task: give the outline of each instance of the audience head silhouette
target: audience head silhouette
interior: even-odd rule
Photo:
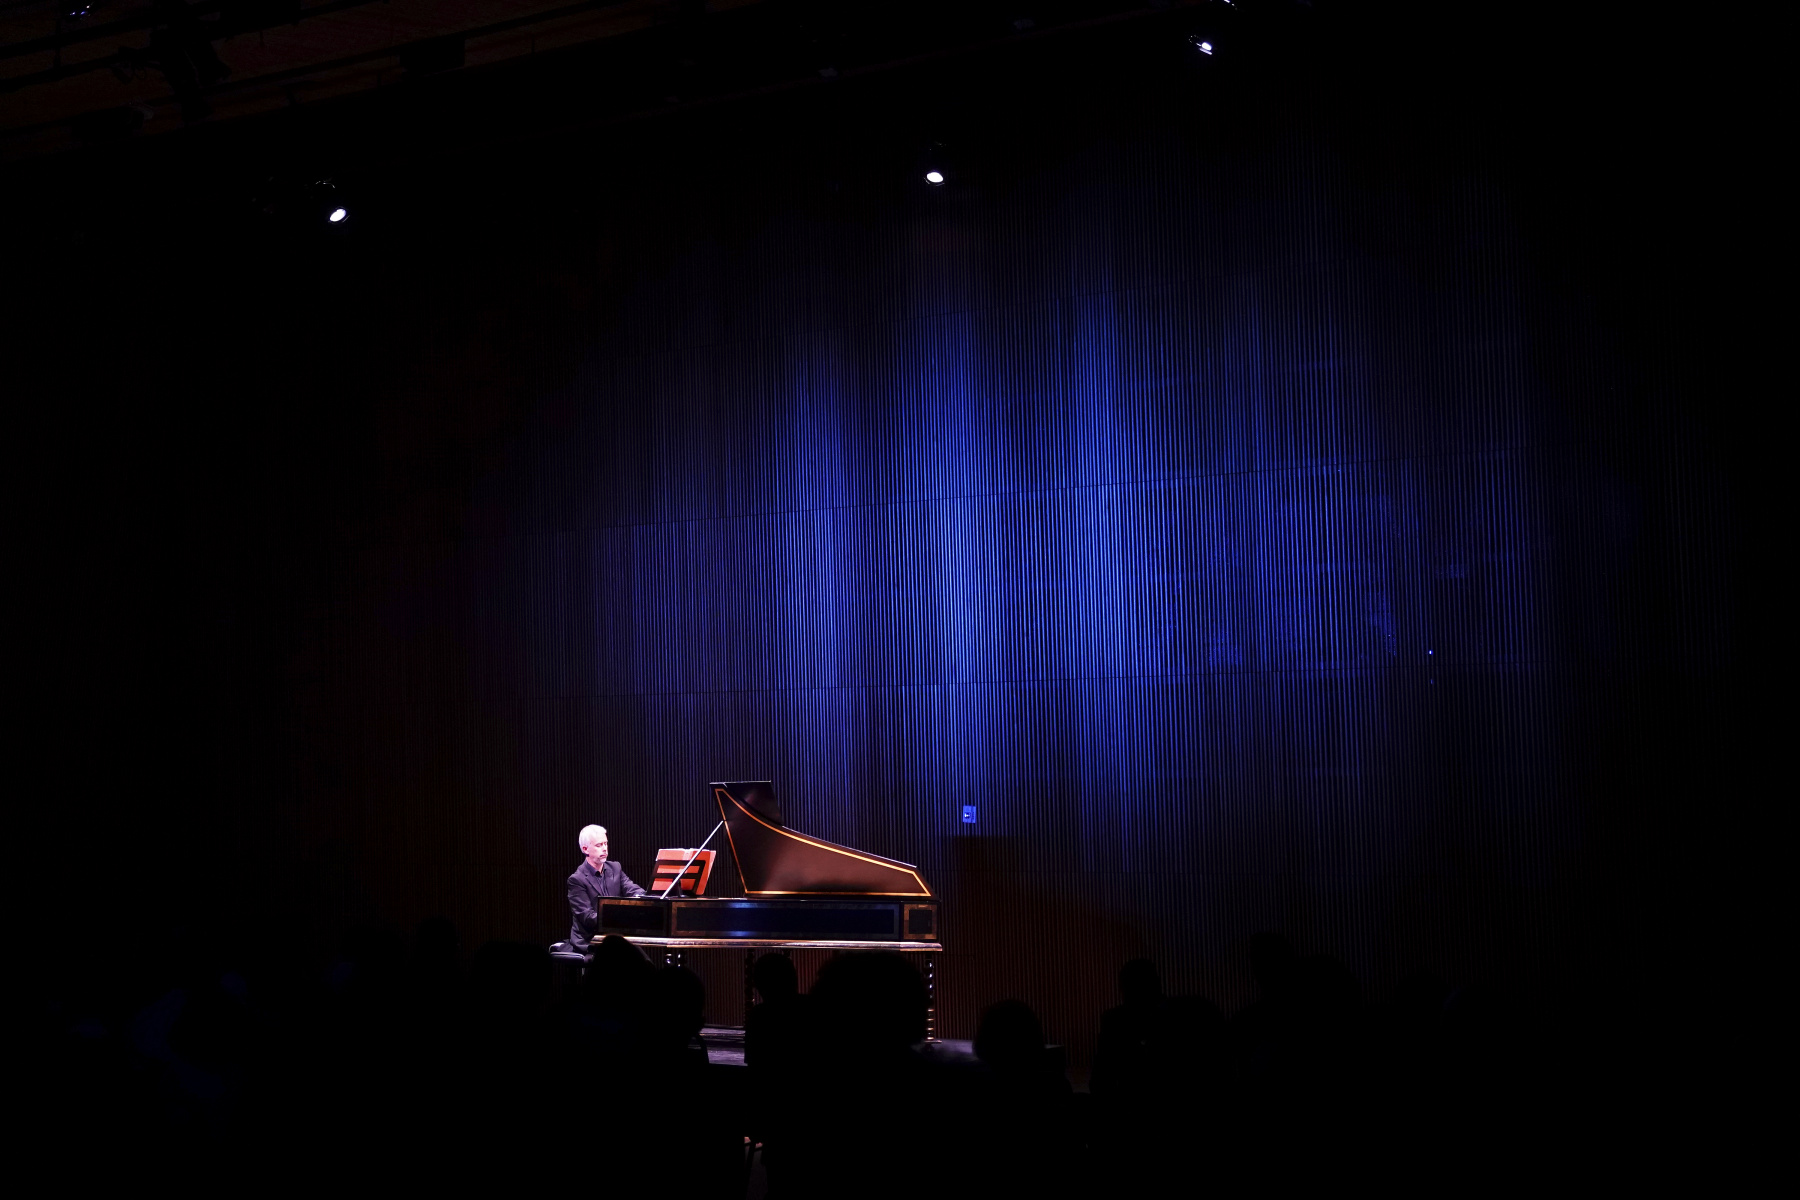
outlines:
[[[512,942],[491,942],[478,949],[471,966],[470,983],[472,998],[485,1014],[497,1019],[517,1018],[540,1010],[548,1002],[552,979],[552,964],[548,952],[540,945]]]
[[[1251,970],[1260,990],[1267,996],[1286,990],[1292,981],[1298,956],[1291,943],[1281,933],[1261,932],[1251,938],[1249,946],[1249,959]]]
[[[766,953],[756,960],[752,970],[752,983],[765,1002],[771,1002],[795,996],[799,991],[797,971],[790,957],[779,953]]]
[[[1153,961],[1145,957],[1128,961],[1121,969],[1118,976],[1119,989],[1128,1005],[1137,1006],[1158,1003],[1163,997],[1163,988],[1159,972]]]
[[[973,1046],[974,1052],[981,1061],[999,1075],[1018,1074],[1035,1071],[1044,1058],[1045,1040],[1041,1024],[1032,1009],[1022,1001],[1014,999],[997,1002],[982,1013]]]
[[[597,945],[582,980],[582,995],[590,1005],[611,1010],[635,1008],[646,992],[655,970],[639,949],[621,936],[610,935]]]
[[[846,1049],[873,1052],[897,1052],[925,1039],[928,1003],[922,976],[902,955],[891,952],[872,951],[844,953],[831,960],[820,972],[812,994],[836,1040]]]
[[[697,975],[683,967],[667,966],[654,974],[649,997],[652,1016],[650,1032],[661,1050],[677,1050],[687,1047],[692,1039],[698,1035],[704,1023],[705,989]]]

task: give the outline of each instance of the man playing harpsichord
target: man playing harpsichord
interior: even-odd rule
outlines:
[[[628,877],[619,863],[608,860],[608,836],[605,827],[590,824],[580,831],[578,842],[586,860],[568,878],[567,894],[572,916],[569,943],[584,954],[589,952],[591,940],[597,927],[599,900],[604,897],[642,897],[646,891]]]

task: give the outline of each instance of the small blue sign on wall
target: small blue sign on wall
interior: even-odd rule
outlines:
[[[977,820],[977,807],[972,805],[965,805],[961,807],[961,818],[963,823],[968,824],[974,824]]]

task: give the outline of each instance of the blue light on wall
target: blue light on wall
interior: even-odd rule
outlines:
[[[566,396],[503,480],[518,524],[483,544],[484,619],[517,632],[481,669],[528,744],[515,752],[532,794],[621,797],[645,846],[686,844],[707,829],[706,780],[772,777],[794,828],[918,864],[947,902],[947,938],[1003,978],[1014,930],[1054,920],[1093,941],[1096,961],[1154,952],[1177,974],[1217,969],[1233,939],[1274,927],[1347,956],[1367,979],[1398,952],[1454,956],[1492,932],[1480,895],[1543,895],[1580,834],[1566,744],[1570,630],[1605,623],[1617,543],[1568,516],[1606,511],[1607,479],[1566,454],[1560,423],[1580,388],[1607,388],[1604,369],[1557,378],[1536,350],[1535,284],[1503,207],[1466,180],[1449,187],[1426,228],[1404,194],[1352,181],[1338,164],[1291,145],[1223,173],[1188,146],[1127,147],[1015,193],[959,196],[927,213],[888,209],[830,226],[799,218],[750,223],[643,276]],[[1542,905],[1520,899],[1518,946],[1543,945]],[[1408,228],[1372,251],[1342,215],[1354,209],[1361,229]],[[943,803],[961,811],[960,837],[941,827]]]

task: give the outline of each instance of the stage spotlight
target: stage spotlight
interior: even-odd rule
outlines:
[[[353,207],[360,214],[358,222],[366,224],[370,217],[365,195],[340,188],[331,178],[297,174],[278,169],[267,174],[249,197],[251,205],[265,217],[298,233],[303,230],[319,236],[342,237],[351,226],[349,218]]]
[[[311,185],[309,199],[309,220],[322,220],[333,227],[344,227],[349,215],[348,199],[332,178],[320,178]]]
[[[961,182],[960,168],[963,164],[955,156],[951,148],[941,141],[933,140],[922,145],[913,165],[915,179],[922,179],[927,186],[933,189],[943,189],[954,175]]]
[[[1213,55],[1215,48],[1212,42],[1203,38],[1198,35],[1192,35],[1189,40],[1203,55]]]

